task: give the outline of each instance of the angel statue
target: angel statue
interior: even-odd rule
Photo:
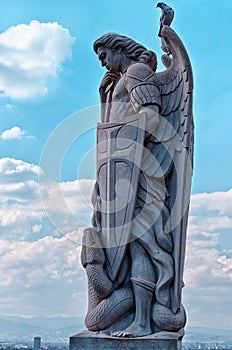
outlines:
[[[87,328],[94,332],[101,332],[116,337],[143,337],[160,331],[178,332],[183,330],[186,322],[186,315],[181,300],[187,224],[191,184],[193,156],[193,128],[192,105],[193,80],[191,66],[185,47],[175,32],[168,25],[163,25],[160,34],[165,42],[166,52],[162,59],[166,70],[156,73],[157,61],[156,54],[130,38],[114,33],[105,34],[94,42],[94,49],[102,65],[107,71],[100,84],[101,120],[97,128],[97,178],[92,197],[94,212],[92,220],[92,227],[85,230],[83,235],[82,262],[88,276],[88,309],[85,321]]]

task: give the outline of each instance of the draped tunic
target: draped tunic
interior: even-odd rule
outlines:
[[[152,263],[155,274],[154,299],[159,303],[167,307],[171,307],[171,298],[170,291],[174,276],[173,259],[171,255],[173,244],[170,234],[166,233],[164,228],[169,216],[169,211],[168,200],[169,196],[167,183],[169,174],[172,169],[172,163],[171,159],[165,162],[161,162],[164,152],[166,159],[170,158],[170,155],[166,152],[165,147],[156,137],[155,132],[150,132],[146,129],[144,147],[144,152],[141,166],[131,233],[131,237],[139,242],[146,252],[147,257]],[[107,103],[110,103],[108,122],[121,122],[127,117],[140,112],[152,105],[158,106],[159,111],[161,108],[161,101],[159,87],[154,73],[149,66],[143,63],[134,63],[127,68],[118,81],[115,86],[111,98]],[[159,123],[163,122],[161,117]],[[107,122],[103,118],[102,122]]]

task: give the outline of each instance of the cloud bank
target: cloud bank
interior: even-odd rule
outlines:
[[[0,250],[0,296],[2,313],[7,314],[40,315],[49,316],[56,315],[77,316],[84,315],[87,303],[86,280],[84,271],[80,263],[80,239],[84,227],[83,222],[91,217],[92,211],[90,204],[90,198],[94,181],[82,179],[74,181],[51,185],[47,192],[50,203],[64,219],[67,207],[73,216],[83,219],[81,224],[75,226],[75,231],[66,221],[66,234],[62,234],[49,221],[40,200],[38,180],[38,174],[42,171],[46,171],[38,166],[19,160],[7,158],[1,158],[0,163],[0,197],[2,202],[0,212]],[[185,273],[184,277],[186,285],[183,292],[183,301],[187,311],[189,324],[193,325],[226,328],[232,328],[231,312],[228,307],[231,303],[232,271],[232,189],[226,192],[206,193],[192,195],[188,232]],[[58,186],[63,194],[66,205],[66,210],[55,200]]]
[[[36,240],[43,237],[53,235],[57,236],[59,228],[59,222],[63,224],[61,234],[65,234],[86,226],[90,224],[92,208],[91,209],[90,199],[94,181],[84,179],[57,184],[51,184],[46,187],[47,195],[47,200],[45,208],[40,198],[40,190],[38,182],[38,176],[43,171],[39,166],[22,161],[10,158],[2,158],[0,161],[0,196],[1,200],[0,215],[0,222],[1,238],[10,238],[16,240]],[[81,244],[81,233],[76,239],[76,243]],[[62,195],[62,200],[57,196],[57,192]],[[56,216],[59,221],[55,221]]]
[[[85,277],[79,262],[80,252],[80,246],[75,246],[72,241],[65,237],[60,238],[46,237],[34,242],[28,242],[24,241],[16,242],[10,242],[6,240],[0,240],[0,293],[1,297],[0,306],[2,314],[13,314],[36,315],[40,316],[52,314],[55,315],[83,315],[86,307],[86,284]]]
[[[215,327],[228,329],[232,327],[231,311],[227,308],[231,303],[232,271],[232,202],[232,188],[226,192],[203,193],[192,195],[189,222],[186,257],[186,263],[184,276],[186,286],[184,289],[184,302],[186,306],[190,325]]]
[[[20,99],[31,98],[40,95],[44,95],[47,91],[47,82],[49,77],[55,77],[65,61],[72,56],[71,48],[74,41],[68,30],[56,22],[50,23],[41,23],[37,20],[33,20],[28,24],[21,24],[11,27],[4,32],[0,34],[0,74],[1,78],[0,85],[0,91],[2,96],[14,99]]]
[[[0,217],[0,302],[1,314],[6,315],[13,314],[34,315],[57,315],[76,316],[84,315],[87,303],[86,278],[80,263],[80,241],[84,227],[78,226],[75,231],[69,231],[69,226],[64,236],[50,222],[40,200],[38,176],[43,170],[39,166],[20,160],[9,158],[1,158],[0,163],[0,196],[1,200]],[[51,186],[50,195],[55,194],[54,190],[57,186],[61,186],[63,195],[73,216],[77,211],[80,216],[86,216],[86,199],[91,195],[93,180],[76,180],[76,181],[59,184]],[[91,217],[91,208],[89,208],[88,217]],[[83,189],[80,195],[79,186]],[[62,211],[57,204],[56,208]]]

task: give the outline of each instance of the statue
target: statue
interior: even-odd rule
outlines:
[[[103,67],[107,69],[100,86],[101,110],[101,119],[97,131],[97,179],[92,197],[94,211],[91,228],[86,229],[83,236],[82,259],[88,278],[88,309],[85,321],[88,330],[96,332],[100,331],[115,337],[140,337],[163,331],[179,332],[186,324],[186,315],[181,300],[187,224],[191,184],[193,156],[193,129],[192,102],[193,80],[191,66],[185,47],[177,35],[162,17],[160,32],[164,53],[162,60],[166,68],[163,72],[156,73],[157,62],[156,54],[128,37],[113,33],[105,34],[95,41],[94,49]],[[159,7],[164,8],[163,3],[158,3]]]

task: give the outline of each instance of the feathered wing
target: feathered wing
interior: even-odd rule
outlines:
[[[182,42],[175,32],[169,26],[164,26],[162,33],[162,38],[164,38],[165,42],[168,46],[172,55],[172,62],[169,68],[165,71],[160,73],[156,73],[156,78],[160,87],[162,106],[161,114],[173,127],[173,131],[177,131],[184,146],[187,150],[192,162],[193,162],[193,128],[194,130],[193,121],[192,108],[193,86],[193,77],[191,65],[187,52]],[[166,139],[170,136],[167,132],[162,136]]]
[[[186,236],[188,212],[190,197],[193,162],[193,131],[194,127],[193,122],[192,108],[193,86],[193,78],[191,64],[186,50],[182,42],[175,32],[169,26],[164,26],[162,30],[162,36],[169,48],[172,55],[172,60],[171,64],[167,70],[163,72],[155,74],[161,93],[161,122],[159,127],[155,136],[157,142],[161,142],[165,147],[166,151],[158,155],[160,167],[154,170],[154,174],[159,175],[159,171],[166,173],[170,171],[168,178],[167,187],[169,195],[167,200],[167,204],[170,214],[169,218],[166,223],[166,231],[172,235],[174,268],[175,274],[171,297],[172,303],[172,310],[175,314],[180,309],[181,299],[181,292],[183,285],[183,271],[185,252]]]

